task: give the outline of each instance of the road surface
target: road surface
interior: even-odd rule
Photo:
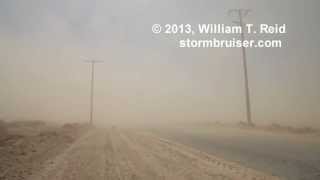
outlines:
[[[320,135],[315,135],[313,136],[277,133],[268,132],[264,132],[257,130],[249,130],[233,128],[218,127],[214,128],[204,127],[200,128],[192,127],[184,128],[173,128],[165,130],[163,129],[157,131],[161,136],[184,144],[200,150],[210,154],[214,154],[227,160],[234,161],[248,167],[253,168],[278,176],[293,180],[320,180]]]
[[[47,161],[43,169],[33,173],[28,179],[33,180],[85,180],[92,179],[97,180],[101,179],[116,180],[213,180],[226,179],[235,180],[247,179],[250,180],[267,180],[280,179],[277,177],[271,176],[266,174],[222,159],[190,148],[176,143],[159,138],[147,133],[126,131],[113,128],[107,130],[103,129],[90,131],[74,143],[66,150],[62,153],[54,158]]]

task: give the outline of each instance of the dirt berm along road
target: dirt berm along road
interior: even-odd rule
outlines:
[[[74,143],[66,150],[54,158],[47,161],[43,169],[31,175],[28,179],[33,180],[98,180],[102,179],[113,180],[218,180],[222,179],[239,180],[275,180],[280,178],[268,175],[242,166],[204,153],[179,144],[174,143],[157,137],[151,134],[134,132],[126,130],[111,128],[113,129],[99,129],[91,130]]]

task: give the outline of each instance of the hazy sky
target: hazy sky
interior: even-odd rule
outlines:
[[[285,43],[282,49],[248,49],[249,82],[252,98],[253,121],[258,123],[271,122],[280,122],[294,124],[315,124],[320,127],[320,35],[319,13],[320,1],[316,0],[303,1],[295,0],[270,1],[210,0],[197,1],[191,0],[127,0],[116,0],[112,1],[98,0],[87,1],[81,0],[63,0],[59,1],[37,0],[0,0],[0,84],[0,119],[35,119],[69,121],[84,121],[88,119],[90,74],[89,66],[78,57],[85,56],[106,61],[96,66],[95,116],[96,120],[107,122],[118,121],[144,122],[197,121],[236,121],[245,120],[245,108],[241,54],[241,49],[177,49],[177,40],[182,37],[177,36],[155,35],[151,33],[151,25],[157,23],[222,23],[231,24],[233,17],[228,16],[227,11],[233,8],[249,8],[253,10],[245,21],[255,23],[287,23],[288,33],[280,36],[254,37],[248,38],[280,38]]]

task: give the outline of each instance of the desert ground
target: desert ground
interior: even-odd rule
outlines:
[[[69,124],[61,126],[47,126],[40,123],[31,125],[20,123],[9,125],[3,132],[1,137],[0,152],[1,156],[0,161],[0,179],[11,179],[16,180],[20,179],[37,180],[78,180],[85,179],[134,180],[154,180],[158,179],[177,180],[181,179],[196,180],[234,179],[237,180],[245,179],[252,180],[271,180],[280,178],[242,165],[186,146],[175,142],[164,139],[145,131],[120,128],[116,127],[96,128],[85,125],[73,124]]]
[[[200,150],[243,165],[250,168],[254,168],[267,173],[293,180],[320,180],[320,136],[319,132],[314,132],[308,133],[307,128],[304,130],[295,130],[297,131],[275,128],[273,129],[245,128],[216,125],[199,126],[194,125],[190,126],[174,126],[163,128],[157,128],[153,130],[163,137],[186,145]]]

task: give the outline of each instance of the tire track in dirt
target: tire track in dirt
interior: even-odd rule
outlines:
[[[106,132],[106,141],[104,147],[104,152],[106,157],[105,160],[105,171],[104,175],[105,179],[116,180],[122,180],[120,170],[117,164],[118,164],[118,159],[117,161],[115,149],[112,141],[110,132]]]
[[[105,157],[104,148],[103,149],[105,139],[104,132],[96,131],[91,131],[83,137],[77,141],[68,149],[62,154],[61,154],[56,158],[52,160],[46,162],[47,166],[43,171],[38,174],[36,174],[29,178],[31,180],[70,180],[75,179],[79,180],[96,179],[94,180],[104,179],[104,170],[100,167],[104,167],[104,161]]]
[[[117,163],[120,173],[121,180],[136,180],[134,179],[140,180],[159,179],[159,177],[157,173],[152,167],[147,164],[143,157],[144,155],[135,148],[134,149],[134,145],[127,141],[126,142],[126,137],[124,137],[122,133],[116,130],[111,130],[112,132],[110,133],[113,147],[114,148],[114,152],[116,152],[114,156],[116,159]]]

